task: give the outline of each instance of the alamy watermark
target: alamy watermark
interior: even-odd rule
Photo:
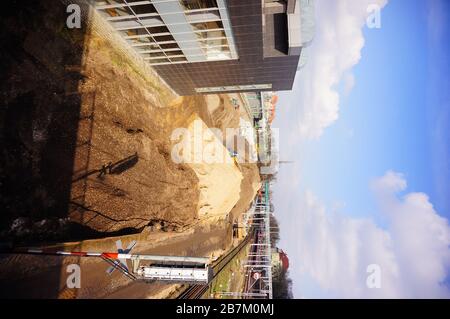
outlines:
[[[367,8],[366,12],[367,10],[368,15],[366,19],[366,24],[369,29],[380,29],[381,27],[381,7],[377,4],[370,4]]]
[[[81,270],[79,265],[77,264],[71,264],[67,266],[66,271],[69,274],[66,280],[66,286],[70,289],[80,289],[81,287]]]
[[[380,289],[381,287],[381,267],[377,264],[370,264],[369,266],[368,264],[366,271],[369,275],[367,277],[366,282],[366,286],[370,289]]]
[[[233,159],[239,163],[259,163],[263,165],[262,169],[267,173],[277,169],[279,164],[278,157],[279,129],[274,128],[265,131],[265,134],[257,132],[251,127],[231,128],[227,128],[223,131],[217,128],[209,128],[200,120],[194,120],[189,128],[176,128],[171,135],[171,141],[173,145],[171,151],[171,157],[172,161],[178,164],[182,163],[193,164],[218,164],[233,163]]]
[[[75,4],[71,4],[67,6],[66,11],[69,15],[66,20],[66,24],[69,29],[80,29],[81,27],[81,9],[79,5]]]

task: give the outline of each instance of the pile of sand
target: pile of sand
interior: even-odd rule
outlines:
[[[247,210],[252,202],[261,186],[258,166],[253,161],[255,154],[254,137],[249,130],[251,126],[248,115],[243,106],[243,102],[239,94],[223,94],[219,95],[208,95],[204,97],[211,116],[212,125],[220,130],[223,143],[228,146],[230,151],[236,151],[238,155],[240,171],[243,177],[241,181],[239,199],[230,212],[229,216],[231,221],[235,221],[243,213]],[[240,106],[238,110],[230,103],[233,97]],[[227,128],[229,133],[235,128],[233,135],[227,134]]]
[[[176,161],[182,161],[193,169],[199,181],[199,187],[200,193],[198,207],[198,213],[200,218],[213,216],[224,217],[228,214],[239,200],[240,196],[240,187],[243,177],[241,172],[230,155],[228,150],[223,146],[222,141],[217,138],[199,116],[193,116],[186,129],[175,135],[172,157],[176,157]]]
[[[214,114],[214,112],[220,108],[222,103],[221,104],[221,99],[219,95],[213,94],[209,94],[211,95],[205,95],[205,99],[207,104],[208,110],[210,114]]]

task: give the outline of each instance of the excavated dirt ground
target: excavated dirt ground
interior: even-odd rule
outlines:
[[[194,114],[209,127],[238,127],[240,114],[224,99],[219,112],[210,113],[204,96],[178,98],[157,78],[144,73],[105,40],[94,34],[84,25],[82,29],[68,31],[65,27],[65,7],[57,1],[40,0],[25,4],[16,1],[0,21],[0,59],[1,73],[0,146],[2,158],[0,166],[0,240],[21,244],[39,244],[49,242],[102,238],[136,233],[140,243],[139,252],[164,254],[205,255],[228,248],[231,243],[231,223],[250,206],[260,179],[256,164],[240,164],[239,169],[243,177],[240,183],[240,196],[226,219],[213,225],[198,220],[199,180],[194,170],[187,164],[176,164],[170,159],[171,145],[169,138],[173,129],[187,125]],[[68,258],[5,255],[0,258],[1,289],[10,296],[74,298],[115,297],[161,295],[166,285],[132,286],[117,273],[112,281],[104,272],[106,263]],[[85,289],[81,291],[66,290],[66,265],[74,262],[80,264],[87,272]],[[106,250],[114,249],[115,238],[109,238]],[[91,248],[106,240],[100,239],[89,244]],[[139,234],[145,228],[146,235]]]
[[[209,124],[202,97],[188,97],[177,101],[174,107],[167,107],[175,97],[163,84],[139,72],[124,56],[110,48],[108,42],[83,30],[66,31],[65,26],[64,7],[45,1],[36,1],[31,8],[18,7],[15,16],[2,21],[2,42],[6,43],[7,50],[3,49],[1,59],[7,71],[2,74],[2,80],[1,146],[3,159],[0,169],[2,191],[0,203],[6,210],[1,217],[1,230],[7,231],[14,220],[19,221],[18,229],[26,239],[27,228],[33,228],[30,240],[52,239],[53,229],[45,229],[58,217],[56,228],[62,223],[75,223],[83,227],[69,227],[68,238],[79,236],[84,237],[101,236],[123,230],[138,230],[152,222],[163,223],[164,227],[177,228],[192,223],[196,218],[199,193],[196,174],[187,165],[174,163],[170,159],[170,146],[168,137],[172,128],[180,126],[191,113],[198,113]],[[33,11],[44,14],[30,18]],[[33,233],[38,233],[38,238],[33,238]]]

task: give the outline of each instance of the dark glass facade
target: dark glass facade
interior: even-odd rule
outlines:
[[[286,28],[287,14],[282,14],[275,17],[263,14],[263,2],[259,0],[227,0],[226,2],[238,56],[238,60],[230,60],[177,64],[158,65],[154,67],[161,77],[180,95],[192,95],[198,93],[207,93],[203,88],[215,88],[216,93],[218,87],[255,86],[260,87],[256,91],[265,86],[264,90],[275,91],[290,90],[293,84],[299,60],[299,55],[288,55],[282,42],[287,40]],[[236,90],[225,87],[223,91],[232,92]]]

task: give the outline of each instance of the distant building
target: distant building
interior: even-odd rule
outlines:
[[[96,8],[113,26],[156,70],[179,95],[190,95],[198,93],[236,92],[243,91],[268,91],[291,90],[302,50],[302,3],[308,4],[311,0],[217,0],[98,0],[94,0]]]
[[[275,278],[282,270],[283,270],[287,271],[289,267],[289,259],[286,253],[282,250],[278,248],[275,248],[272,253],[272,272]]]

